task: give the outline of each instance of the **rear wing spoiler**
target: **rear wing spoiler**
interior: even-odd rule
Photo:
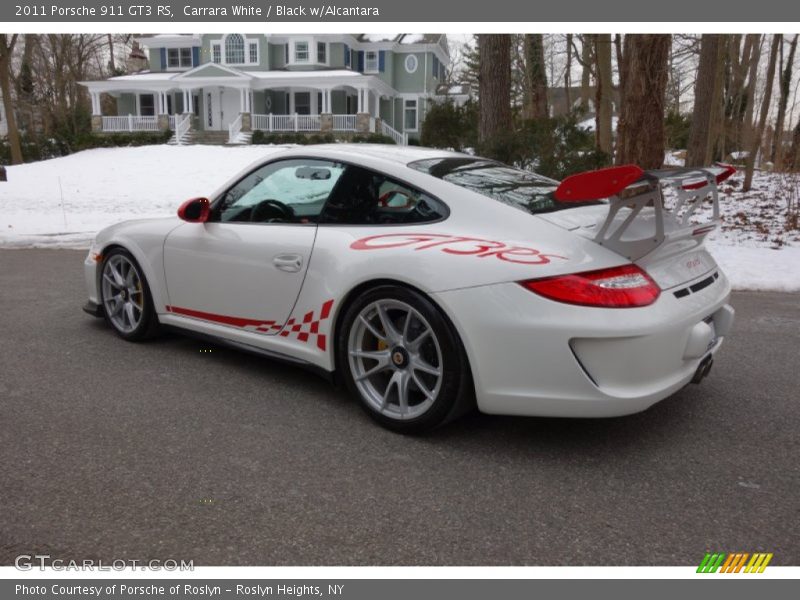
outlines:
[[[644,170],[633,164],[579,173],[565,178],[554,192],[555,199],[566,202],[582,202],[604,199],[609,199],[609,211],[593,240],[632,260],[640,258],[661,244],[665,239],[694,238],[698,243],[720,223],[718,185],[735,173],[736,169],[730,165],[718,163],[711,167]],[[626,239],[622,237],[639,215],[653,221],[654,233],[638,239]],[[712,202],[712,220],[699,224],[690,222],[692,217],[708,197]],[[670,187],[678,199],[670,209],[665,209],[663,191],[665,187]],[[665,212],[673,217],[666,223]]]

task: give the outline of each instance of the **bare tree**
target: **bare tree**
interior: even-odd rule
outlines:
[[[527,101],[523,114],[528,118],[539,119],[549,117],[547,98],[547,80],[544,51],[543,34],[525,34],[524,39],[524,44],[526,60],[526,83],[528,88]]]
[[[755,96],[759,73],[759,65],[761,53],[761,48],[764,38],[758,34],[748,34],[754,36],[752,51],[749,62],[748,73],[748,81],[745,91],[745,108],[740,139],[740,149],[746,150],[751,146],[754,133],[753,128],[753,117],[755,109]]]
[[[620,67],[621,93],[621,112],[618,129],[617,164],[637,164],[644,168],[659,168],[663,162],[665,145],[664,119],[665,107],[665,96],[668,73],[668,64],[671,36],[659,34],[625,35]]]
[[[703,34],[702,38],[700,59],[695,90],[695,98],[691,130],[686,159],[686,166],[702,166],[708,164],[713,158],[716,107],[721,96],[721,82],[719,76],[719,63],[722,57],[721,42],[721,34]]]
[[[796,34],[790,46],[788,55],[785,62],[782,73],[779,86],[780,95],[771,154],[771,159],[775,166],[779,169],[783,168],[784,142],[784,131],[787,106],[791,87],[793,64],[798,41],[798,34]]]
[[[782,35],[778,34],[773,36],[772,45],[770,53],[766,78],[764,97],[762,101],[760,116],[747,154],[745,166],[745,178],[743,186],[743,191],[749,191],[752,187],[752,182],[756,158],[760,148],[771,101],[777,58],[782,40]]]
[[[505,132],[511,131],[512,125],[510,89],[511,77],[511,39],[509,35],[501,34],[482,34],[478,36],[479,56],[479,87],[480,91],[479,102],[479,138],[480,142],[486,142]]]
[[[596,72],[596,141],[598,149],[610,156],[613,152],[612,124],[613,110],[613,91],[611,49],[612,40],[610,34],[597,34],[593,35]]]
[[[572,110],[572,104],[571,91],[572,81],[571,77],[572,63],[572,49],[573,43],[572,38],[572,34],[566,34],[566,65],[564,77],[565,91],[565,100],[567,112],[569,114]]]
[[[12,78],[11,68],[12,57],[18,38],[18,34],[1,34],[0,39],[0,91],[5,110],[8,133],[7,133],[11,156],[11,164],[19,164],[23,162],[21,146],[15,113],[15,104],[12,94],[11,82]]]

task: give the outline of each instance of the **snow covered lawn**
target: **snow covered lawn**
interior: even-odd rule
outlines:
[[[172,215],[183,200],[198,196],[206,196],[248,164],[281,149],[273,146],[226,147],[208,146],[190,146],[180,147],[163,145],[132,148],[96,149],[57,159],[8,168],[8,182],[0,184],[0,247],[87,247],[97,231],[106,226],[126,219]],[[725,224],[708,242],[712,252],[737,289],[800,291],[800,232],[786,227],[786,201],[797,198],[799,177],[757,173],[753,192],[744,195],[738,174],[722,188],[721,203]]]

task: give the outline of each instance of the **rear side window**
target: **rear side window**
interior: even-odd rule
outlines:
[[[348,166],[338,182],[320,217],[320,223],[332,223],[346,225],[382,225],[423,223],[441,220],[447,216],[447,209],[441,202],[419,190],[380,173],[354,166]]]
[[[449,158],[430,159],[409,163],[409,167],[524,211],[530,214],[549,212],[576,207],[576,202],[562,202],[555,199],[552,194],[558,186],[559,182],[532,172],[519,169],[486,159],[466,157],[447,157]]]

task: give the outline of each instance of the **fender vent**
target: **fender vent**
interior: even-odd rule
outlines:
[[[679,299],[688,296],[693,293],[695,293],[713,284],[719,277],[719,272],[714,272],[712,275],[698,282],[674,292],[674,296]]]

